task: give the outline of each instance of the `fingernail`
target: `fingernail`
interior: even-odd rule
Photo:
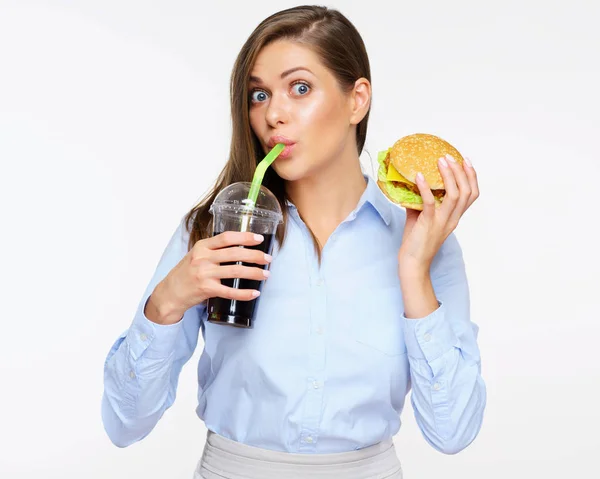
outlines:
[[[467,166],[472,168],[473,167],[471,162],[469,158],[465,157],[464,159],[466,164],[467,164]]]
[[[416,176],[418,180],[423,181],[424,181],[424,177],[422,173],[418,172]]]
[[[255,298],[259,296],[260,294],[260,292],[258,291],[253,291],[252,293],[252,297]]]
[[[456,163],[456,160],[449,154],[447,154],[446,157],[451,161],[454,163]]]
[[[442,159],[441,157],[440,162],[443,167],[448,167],[448,165],[447,161],[443,158]]]
[[[269,274],[271,274],[269,270],[263,270],[263,273],[266,279],[267,278],[271,275]]]
[[[264,239],[264,237],[262,235],[256,234],[255,233],[254,238],[257,241],[261,241],[261,243]]]
[[[269,264],[273,259],[271,255],[267,254],[264,255],[265,261],[267,261]]]

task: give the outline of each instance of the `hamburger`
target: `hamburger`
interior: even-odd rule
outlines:
[[[395,142],[391,148],[378,153],[378,159],[379,167],[377,184],[389,200],[405,208],[423,211],[423,201],[416,183],[416,173],[422,173],[433,194],[437,207],[441,204],[445,195],[444,183],[438,167],[438,159],[447,154],[451,155],[461,166],[464,160],[460,153],[450,144],[444,140],[434,135],[422,133],[416,133],[401,138]]]

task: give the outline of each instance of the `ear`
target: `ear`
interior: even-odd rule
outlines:
[[[359,78],[356,82],[350,94],[350,124],[356,125],[361,122],[369,110],[371,98],[371,83],[365,78]]]

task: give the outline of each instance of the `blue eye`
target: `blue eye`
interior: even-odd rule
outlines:
[[[308,92],[310,88],[308,84],[301,82],[295,84],[294,83],[293,88],[299,87],[295,90],[301,95],[305,95]]]
[[[251,94],[251,101],[254,102],[262,102],[266,100],[267,96],[267,95],[264,91],[260,90],[254,90]]]

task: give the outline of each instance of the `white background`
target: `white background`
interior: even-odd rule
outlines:
[[[0,476],[4,478],[190,478],[204,444],[205,428],[194,412],[197,390],[195,367],[203,342],[182,372],[177,401],[146,440],[121,450],[107,439],[99,417],[104,359],[113,341],[130,323],[139,300],[180,217],[204,194],[225,162],[229,141],[229,76],[237,52],[256,25],[266,16],[296,3],[278,1],[232,2],[87,0],[42,2],[0,0],[0,206],[1,210],[0,287]],[[366,150],[361,159],[372,175],[377,153],[403,135],[419,131],[439,134],[472,159],[479,173],[482,195],[458,228],[471,283],[473,320],[478,324],[488,401],[483,428],[475,443],[456,456],[445,456],[432,449],[420,435],[409,404],[403,414],[404,426],[395,439],[406,478],[597,478],[600,418],[598,228],[600,37],[597,29],[600,9],[596,1],[389,1],[338,1],[335,5],[359,28],[371,58],[374,98]]]

